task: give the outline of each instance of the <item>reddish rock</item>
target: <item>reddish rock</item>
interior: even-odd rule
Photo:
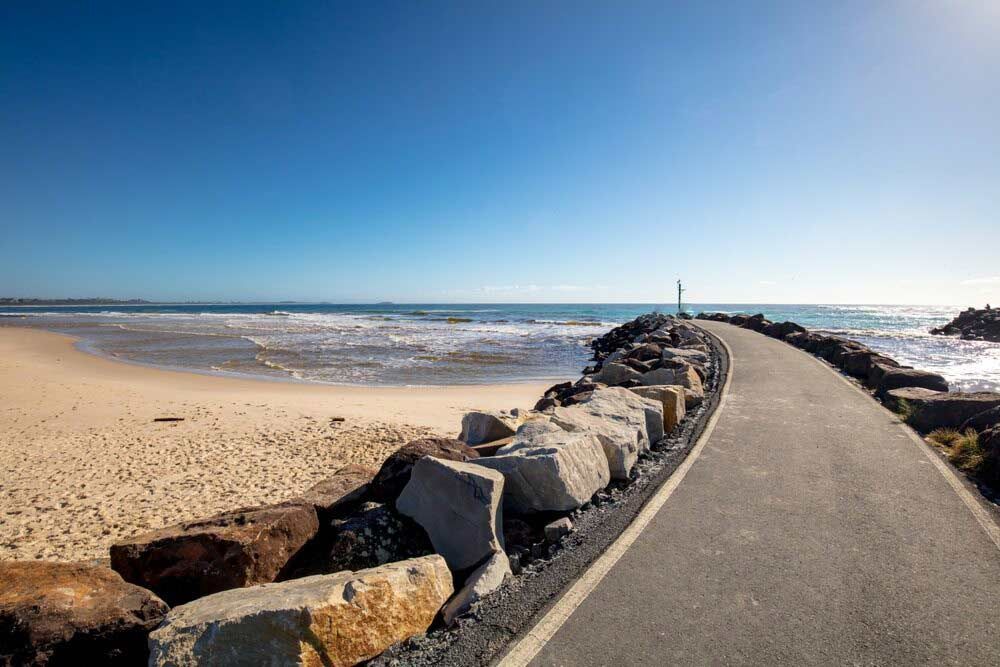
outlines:
[[[125,582],[118,574],[108,568],[79,563],[29,562],[0,562],[0,665],[144,665],[148,659],[147,636],[160,622],[169,609],[164,602],[147,590]]]
[[[374,500],[381,502],[394,502],[409,481],[413,465],[424,456],[431,456],[441,459],[463,462],[478,458],[479,454],[473,448],[458,439],[430,437],[412,441],[389,456],[384,462],[369,486],[369,493]]]
[[[320,523],[325,523],[332,518],[337,508],[361,500],[367,491],[369,482],[373,479],[377,471],[371,468],[355,464],[351,464],[341,468],[330,477],[319,482],[297,497],[291,502],[312,505],[316,510]]]
[[[317,515],[312,505],[288,503],[279,505],[239,509],[202,520],[184,523],[143,534],[113,545],[110,551],[112,567],[127,581],[149,588],[172,605],[182,604],[203,596],[229,589],[273,582],[292,557],[317,533],[319,526]]]

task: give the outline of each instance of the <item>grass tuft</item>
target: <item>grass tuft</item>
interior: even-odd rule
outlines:
[[[956,429],[950,428],[940,428],[931,432],[927,437],[931,442],[942,447],[950,448],[958,440],[963,437],[961,432]]]
[[[909,423],[914,414],[915,410],[912,404],[905,399],[899,399],[896,401],[895,412],[902,423]]]
[[[973,474],[977,474],[983,472],[985,461],[985,452],[979,443],[978,434],[974,429],[969,429],[951,444],[948,458],[955,466],[964,471]]]

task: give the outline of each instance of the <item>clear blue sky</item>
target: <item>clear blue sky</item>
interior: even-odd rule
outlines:
[[[979,1],[605,2],[400,3],[6,2],[0,6],[0,295],[102,296],[168,299],[470,301],[668,301],[678,275],[687,280],[691,302],[998,303],[1000,287],[1000,3]]]

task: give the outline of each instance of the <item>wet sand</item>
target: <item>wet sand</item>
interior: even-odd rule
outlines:
[[[19,327],[0,327],[0,559],[104,559],[110,543],[138,532],[241,506],[282,500],[299,493],[348,462],[377,466],[387,455],[410,439],[430,434],[455,436],[465,410],[530,408],[549,383],[439,387],[378,387],[334,386],[223,377],[171,371],[113,361],[79,351],[68,336]],[[182,417],[183,421],[157,422],[160,417]]]

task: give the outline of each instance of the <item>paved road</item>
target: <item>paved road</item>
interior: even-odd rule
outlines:
[[[627,552],[535,657],[535,665],[808,664],[955,664],[1000,665],[1000,550],[938,469],[885,411],[806,355],[781,342],[724,324],[705,324],[731,347],[734,365],[729,394],[713,433],[681,484]]]

